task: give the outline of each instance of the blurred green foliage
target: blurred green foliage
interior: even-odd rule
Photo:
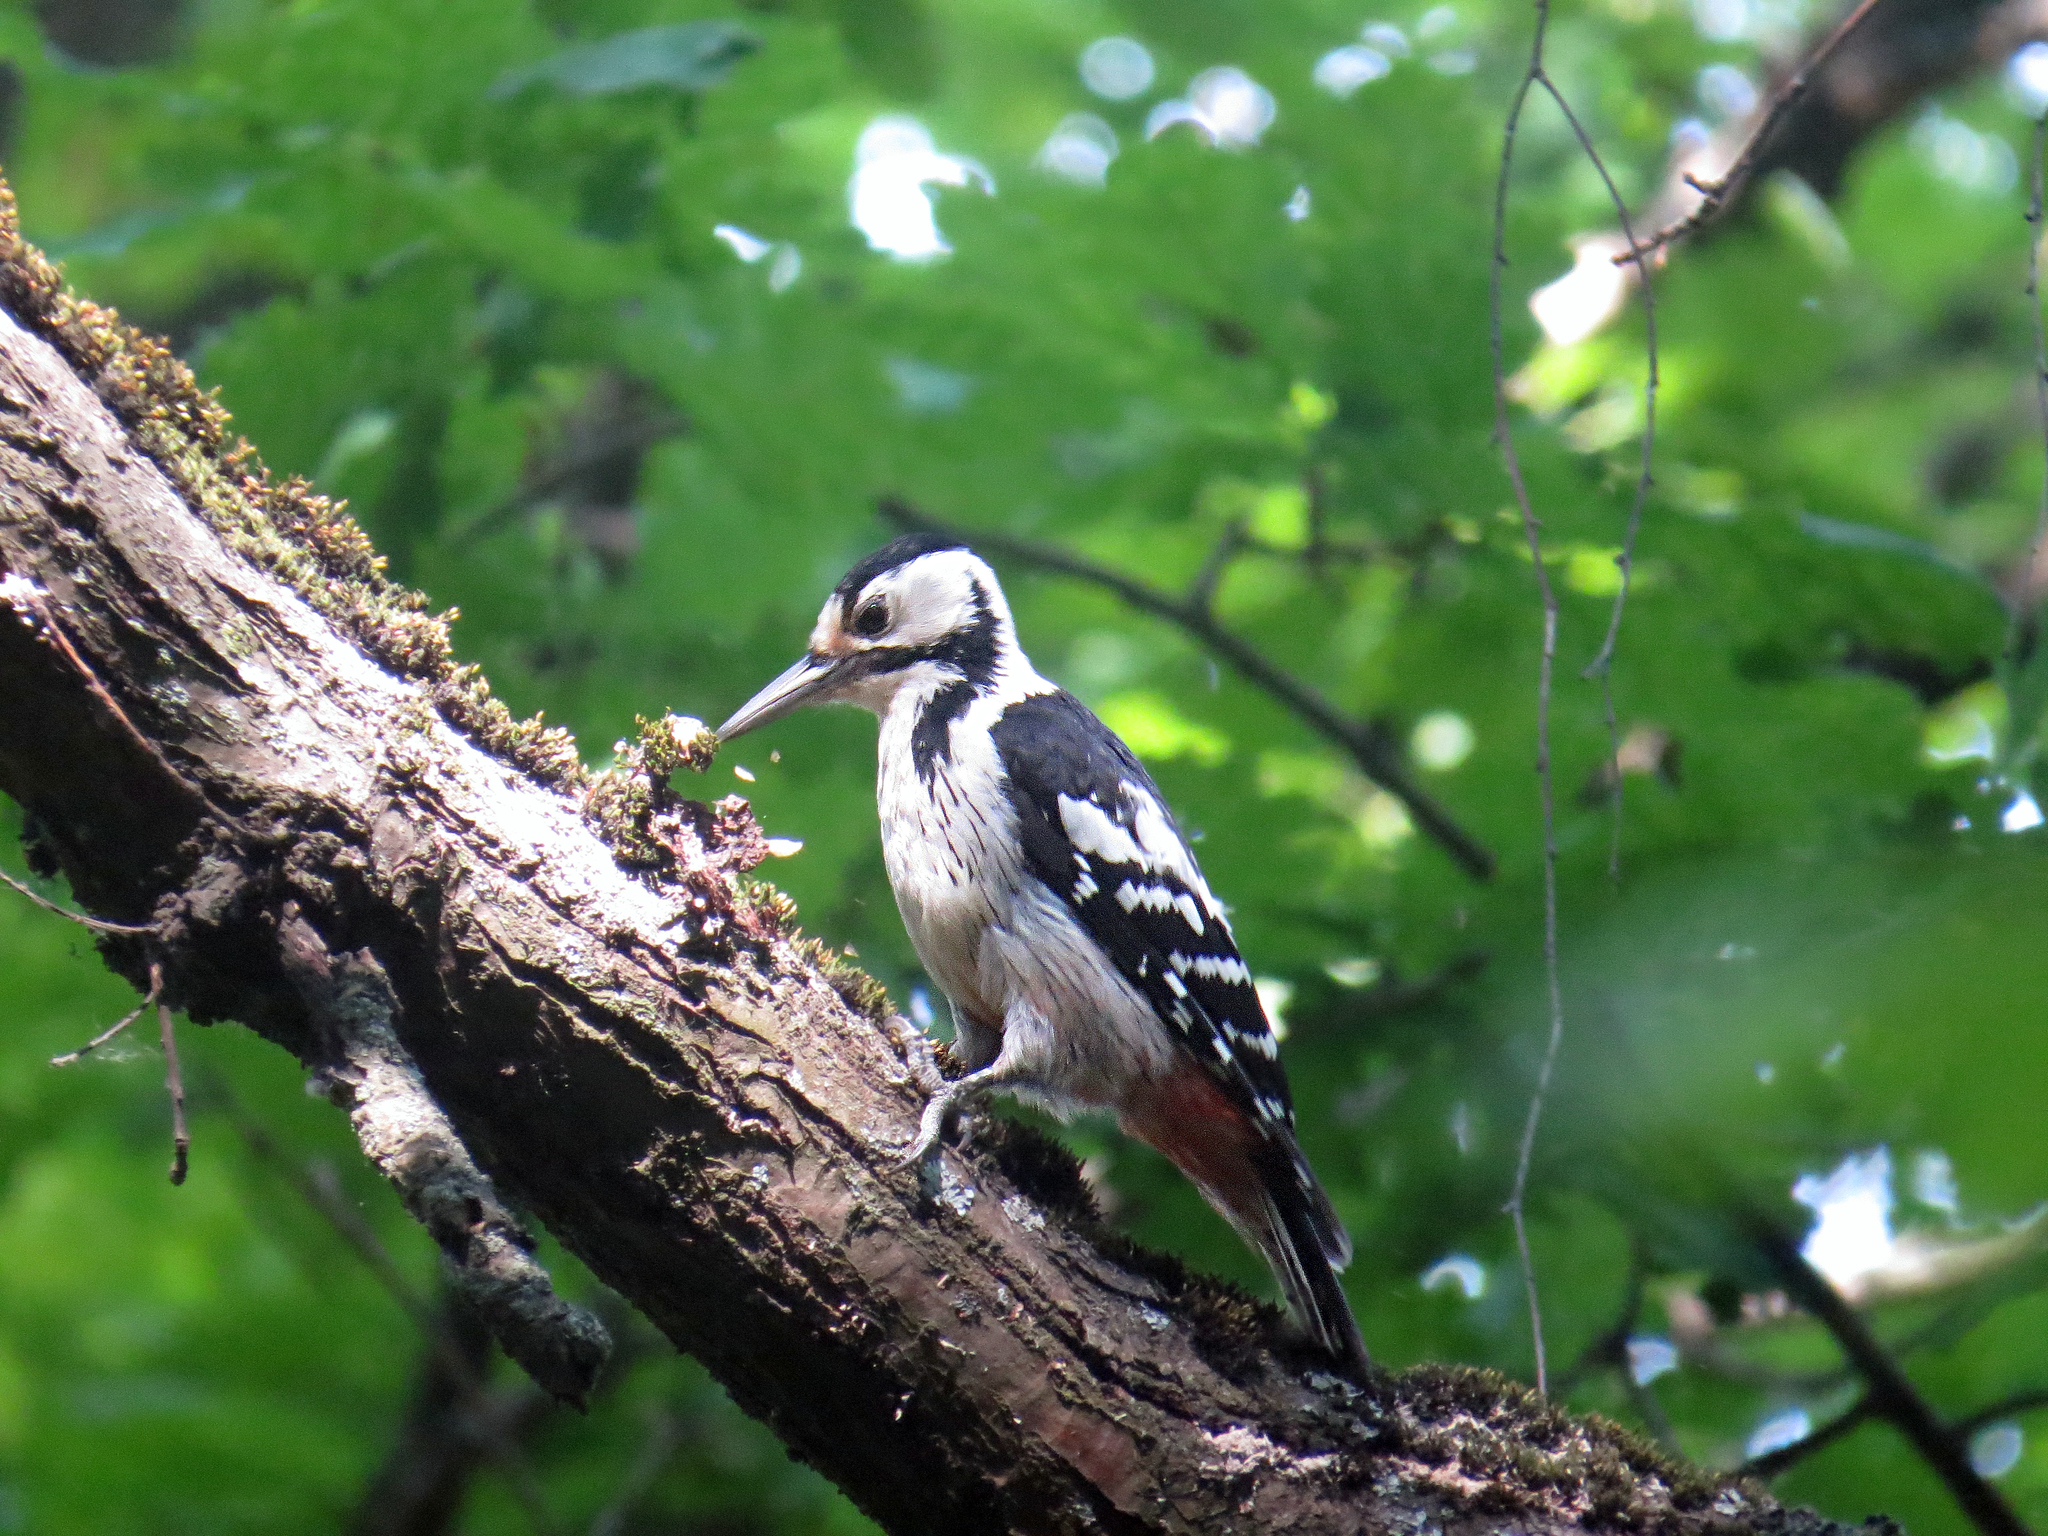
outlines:
[[[1035,660],[1125,730],[1177,804],[1259,974],[1282,984],[1306,1142],[1359,1241],[1349,1287],[1380,1358],[1533,1365],[1503,1202],[1544,1025],[1533,690],[1540,629],[1529,562],[1491,439],[1486,302],[1491,176],[1530,15],[1509,0],[1372,7],[1329,0],[761,0],[737,12],[672,0],[199,0],[139,66],[90,66],[55,49],[22,4],[0,13],[0,48],[16,71],[5,159],[29,228],[86,293],[171,336],[273,466],[349,499],[401,576],[463,612],[457,640],[515,706],[570,724],[595,758],[643,712],[721,716],[794,655],[830,582],[886,534],[876,497],[1079,551],[1162,588],[1184,588],[1234,519],[1261,541],[1221,581],[1220,616],[1342,708],[1416,738],[1421,777],[1502,866],[1475,885],[1299,719],[1104,592],[1011,565],[1004,576]],[[1877,1319],[1939,1408],[1956,1416],[2048,1381],[2048,1306],[2026,1216],[2048,1197],[2048,861],[2023,812],[2038,683],[1995,670],[2043,474],[2030,397],[2018,111],[1987,81],[1866,144],[1837,203],[1774,185],[1732,229],[1676,252],[1657,287],[1663,385],[1658,473],[1614,677],[1626,759],[1621,882],[1609,882],[1599,690],[1575,677],[1603,634],[1640,434],[1641,320],[1631,312],[1569,347],[1545,343],[1522,301],[1570,266],[1567,238],[1613,219],[1557,114],[1532,107],[1511,211],[1507,330],[1520,439],[1565,603],[1556,712],[1567,1039],[1533,1174],[1534,1242],[1552,1361],[1577,1405],[1645,1423],[1695,1458],[1730,1466],[1765,1420],[1821,1422],[1854,1396],[1823,1336],[1773,1310],[1731,1213],[1747,1204],[1804,1223],[1789,1187],[1884,1146],[1897,1190]],[[9,900],[0,964],[14,1024],[0,1082],[0,1532],[224,1532],[334,1529],[397,1438],[421,1342],[401,1306],[286,1174],[326,1168],[426,1296],[432,1252],[280,1055],[227,1028],[187,1039],[199,1104],[191,1183],[164,1185],[161,1067],[144,1034],[60,1073],[43,1065],[130,1006],[76,929]],[[461,1529],[581,1528],[804,1532],[866,1527],[688,1364],[649,1351],[588,1419],[548,1418],[482,1471]],[[713,771],[803,851],[774,869],[813,932],[848,946],[910,1006],[923,992],[878,859],[869,722],[828,712],[777,726]],[[1755,36],[1710,41],[1676,0],[1578,0],[1559,6],[1551,65],[1640,206],[1711,64],[1762,73]],[[958,188],[930,189],[949,255],[893,260],[848,222],[857,143],[889,113],[914,113]],[[1251,1285],[1258,1265],[1159,1159],[1086,1125],[1069,1131],[1132,1232]],[[1929,1532],[1962,1528],[1935,1481],[1885,1429],[1869,1427],[1781,1480],[1785,1497]],[[1187,124],[1146,139],[1147,112],[1215,65],[1246,70],[1278,110],[1256,145],[1217,148]],[[1640,1389],[1580,1352],[1616,1326],[1639,1270],[1638,1361],[1678,1336],[1683,1363]],[[1091,96],[1075,60],[1106,35],[1142,39],[1157,77],[1126,101]],[[2029,1420],[2001,1484],[2025,1514],[2048,1520],[2048,1432]],[[1374,20],[1386,73],[1338,100],[1310,72]],[[1079,112],[1098,160],[1057,175],[1047,136]]]

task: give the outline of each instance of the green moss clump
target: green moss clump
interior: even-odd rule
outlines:
[[[638,721],[637,738],[601,776],[584,768],[571,734],[536,717],[522,720],[493,695],[479,668],[457,663],[448,631],[457,611],[433,612],[425,596],[391,579],[382,557],[345,507],[299,478],[270,476],[248,442],[232,434],[230,415],[165,343],[127,326],[113,310],[71,294],[56,267],[22,237],[14,193],[0,181],[0,301],[27,330],[51,344],[117,417],[133,442],[231,549],[280,581],[388,670],[419,683],[437,715],[492,756],[552,788],[582,797],[587,820],[627,867],[650,873],[676,864],[678,852],[711,852],[709,863],[737,878],[765,856],[765,846],[743,807],[694,808],[668,794],[667,779],[682,768],[702,773],[714,760],[719,740],[700,721],[674,716]],[[738,889],[734,912],[744,931],[761,940],[788,932],[796,911],[790,898],[763,884]],[[883,986],[819,944],[809,954],[851,1006],[873,1018],[886,1019],[889,1004]]]
[[[652,836],[650,828],[656,810],[655,787],[638,765],[621,762],[594,778],[584,801],[585,818],[622,864],[635,869],[656,869],[671,861],[671,854]]]
[[[664,780],[683,768],[701,774],[709,769],[721,744],[716,734],[696,718],[670,714],[656,721],[636,715],[637,738],[642,760],[648,772]]]
[[[456,664],[447,629],[455,613],[433,614],[423,596],[389,579],[384,562],[346,508],[296,477],[272,479],[246,441],[230,436],[230,415],[164,343],[126,326],[114,311],[69,293],[57,268],[22,238],[13,191],[0,183],[0,301],[28,329],[57,348],[189,503],[234,551],[269,572],[391,670],[422,683],[447,722],[506,763],[560,790],[582,789],[589,779],[568,733],[536,719],[520,720],[491,694],[478,669]]]
[[[850,947],[841,953],[816,938],[800,938],[797,942],[798,951],[815,967],[848,1005],[877,1024],[886,1024],[892,1011],[886,987],[852,963],[858,956]],[[795,903],[778,891],[774,893],[787,907],[788,913],[793,916]]]

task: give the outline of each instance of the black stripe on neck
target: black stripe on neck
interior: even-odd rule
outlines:
[[[952,755],[950,731],[953,722],[964,714],[977,692],[974,685],[963,680],[951,684],[935,693],[921,708],[911,734],[912,763],[920,782],[929,787],[942,764],[950,763]]]
[[[978,692],[993,684],[999,653],[998,622],[986,591],[978,580],[972,581],[973,620],[928,646],[896,649],[902,659],[877,664],[876,671],[889,671],[928,660],[957,674],[958,679],[935,692],[921,707],[911,735],[912,764],[921,782],[930,785],[940,766],[952,761],[951,724],[963,715]]]

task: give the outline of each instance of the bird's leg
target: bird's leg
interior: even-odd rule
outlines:
[[[917,1137],[900,1159],[905,1164],[919,1167],[923,1182],[929,1187],[936,1183],[941,1141],[954,1118],[967,1103],[985,1097],[989,1092],[1022,1075],[1016,1064],[999,1060],[990,1066],[944,1084],[929,1098],[922,1115]]]

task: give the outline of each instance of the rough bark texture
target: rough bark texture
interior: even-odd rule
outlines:
[[[1101,1233],[1070,1159],[1033,1135],[1001,1128],[947,1158],[936,1200],[896,1163],[921,1103],[873,987],[788,930],[786,903],[740,878],[761,850],[743,805],[697,806],[661,789],[659,742],[602,780],[582,773],[559,738],[513,721],[449,658],[439,626],[380,576],[359,532],[302,487],[267,483],[228,442],[224,418],[169,355],[64,293],[0,207],[0,785],[28,810],[35,853],[62,869],[90,912],[152,931],[101,937],[107,962],[133,980],[160,962],[171,1000],[201,1020],[237,1018],[297,1055],[352,1114],[365,1146],[441,1243],[500,1340],[552,1391],[577,1397],[603,1355],[602,1329],[552,1295],[512,1207],[543,1224],[892,1532],[1562,1531],[1830,1531],[1826,1522],[1780,1510],[1761,1492],[1683,1469],[1612,1426],[1568,1417],[1481,1373],[1429,1369],[1362,1389],[1319,1372],[1274,1331],[1272,1312]]]

